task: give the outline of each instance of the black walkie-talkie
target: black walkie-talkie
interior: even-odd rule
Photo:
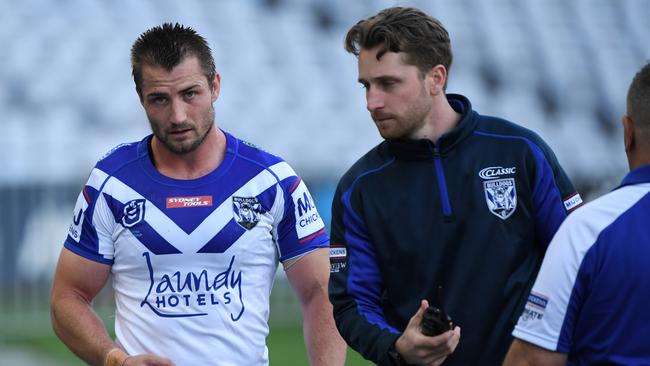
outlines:
[[[454,328],[454,324],[452,320],[442,308],[442,290],[442,286],[438,286],[437,302],[441,307],[440,309],[432,305],[427,308],[421,322],[422,333],[427,336],[436,336]]]

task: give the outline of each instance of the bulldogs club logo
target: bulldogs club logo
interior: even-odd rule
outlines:
[[[250,230],[256,226],[260,219],[261,205],[256,197],[236,197],[232,197],[233,205],[233,215],[235,220],[239,225],[247,230]]]
[[[130,228],[134,226],[140,222],[144,219],[145,209],[145,199],[136,199],[127,202],[124,207],[123,212],[123,216],[121,221],[122,225],[126,228]]]
[[[515,182],[514,178],[503,179],[484,181],[484,189],[487,206],[492,213],[503,220],[507,219],[515,211],[517,203],[517,198]]]

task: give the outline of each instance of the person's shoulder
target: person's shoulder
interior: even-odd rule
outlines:
[[[263,166],[268,167],[275,164],[279,163],[284,162],[284,159],[279,156],[268,151],[248,141],[239,138],[233,137],[236,142],[237,146],[236,148],[238,157]]]
[[[239,167],[247,166],[247,169],[252,169],[256,171],[261,171],[266,170],[271,172],[276,178],[281,180],[293,176],[298,176],[293,168],[281,157],[265,150],[250,142],[228,135],[233,142],[231,146],[235,154],[236,164]]]
[[[502,141],[521,142],[520,147],[524,147],[535,154],[540,152],[548,159],[555,160],[553,151],[546,141],[536,132],[517,123],[499,117],[491,116],[478,115],[478,120],[477,127],[475,131],[476,135],[488,138],[495,138],[502,139]]]
[[[502,137],[506,138],[510,137],[530,140],[535,143],[543,143],[543,140],[538,133],[518,123],[494,116],[485,115],[481,115],[477,113],[478,123],[476,131],[486,135],[493,135],[496,137]]]
[[[361,157],[344,173],[339,182],[339,187],[348,187],[351,185],[361,177],[365,175],[380,171],[383,168],[390,164],[395,159],[390,153],[386,141],[383,141],[374,147]]]
[[[96,163],[96,167],[109,174],[132,161],[137,160],[138,156],[139,147],[145,140],[135,142],[121,143],[107,151]]]
[[[638,236],[634,229],[639,225],[630,226],[630,222],[637,222],[641,217],[643,221],[648,214],[643,207],[636,204],[643,197],[647,195],[650,190],[650,183],[646,187],[632,186],[626,186],[607,193],[579,207],[568,216],[558,230],[553,241],[561,246],[568,245],[565,255],[568,257],[576,253],[584,255],[593,248],[607,249],[613,245],[618,246],[621,241],[626,241],[625,237],[637,240]],[[613,237],[611,233],[617,233]]]
[[[621,187],[605,194],[583,205],[566,218],[567,220],[574,221],[574,225],[594,225],[599,226],[608,225],[616,221],[620,217],[632,209],[639,208],[636,204],[650,193],[650,183],[630,185]]]

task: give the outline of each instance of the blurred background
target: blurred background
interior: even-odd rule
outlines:
[[[504,117],[537,131],[555,151],[560,161],[587,201],[614,188],[627,170],[620,125],[628,85],[637,70],[650,59],[650,0],[439,0],[405,1],[333,0],[0,0],[0,145],[4,152],[0,157],[0,364],[79,365],[53,336],[49,323],[48,294],[55,262],[70,223],[75,199],[93,165],[107,151],[119,143],[139,140],[150,131],[145,115],[139,104],[130,73],[129,53],[132,42],[145,30],[164,21],[182,23],[194,28],[210,42],[222,80],[221,96],[215,105],[218,126],[286,159],[307,182],[325,221],[329,223],[331,199],[338,179],[353,162],[381,140],[365,108],[364,91],[357,82],[356,59],[342,49],[344,35],[351,25],[387,6],[415,5],[442,21],[450,33],[454,55],[447,92],[467,95],[479,113]],[[300,311],[280,270],[272,298],[270,349],[271,364],[303,365],[307,362],[300,345]],[[112,295],[106,291],[96,300],[99,311],[111,329]],[[366,364],[351,353],[349,365]]]

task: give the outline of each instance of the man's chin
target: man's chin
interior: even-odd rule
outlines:
[[[388,129],[384,129],[378,128],[378,131],[382,138],[386,139],[387,140],[391,140],[400,139],[404,137],[396,131]]]
[[[175,154],[180,155],[184,155],[189,153],[197,149],[200,144],[199,142],[197,145],[196,141],[189,142],[174,142],[168,141],[164,144],[168,150]]]

